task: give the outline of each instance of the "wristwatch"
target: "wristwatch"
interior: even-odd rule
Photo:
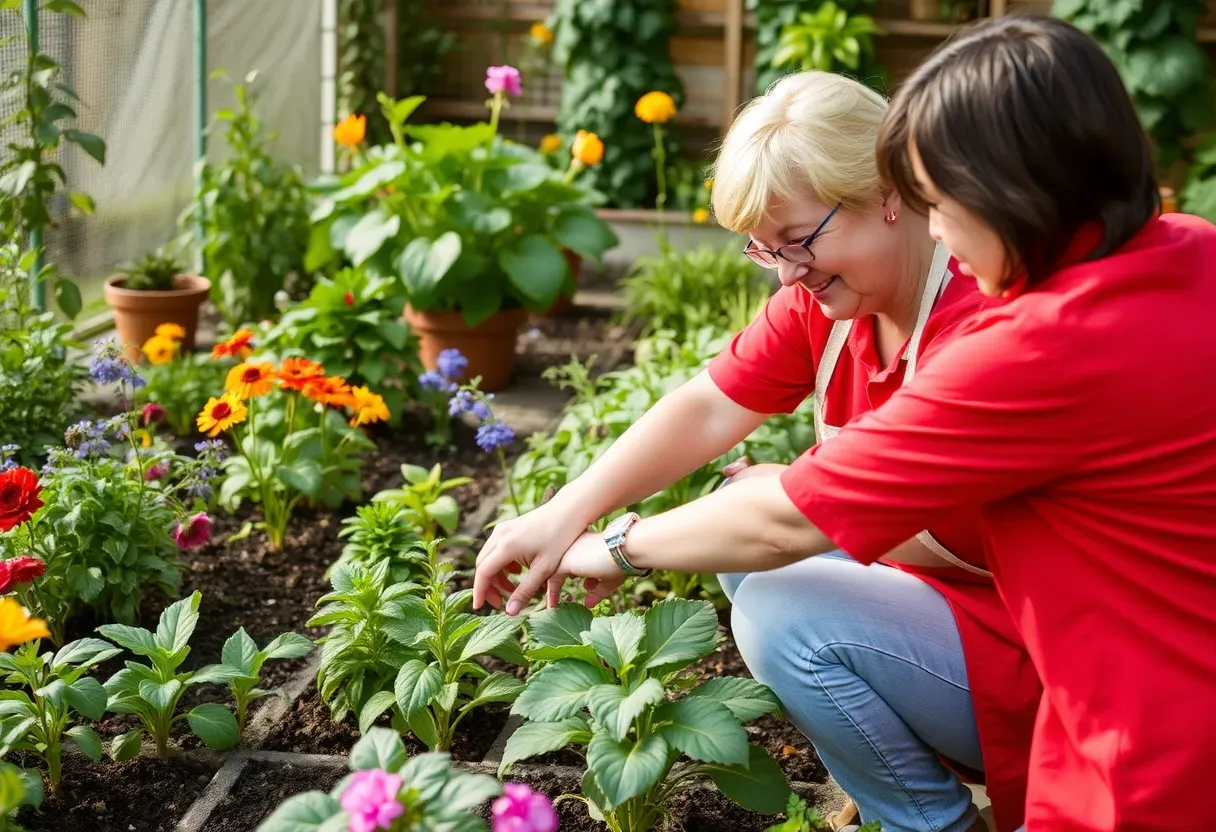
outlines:
[[[630,564],[624,553],[625,540],[628,532],[640,518],[637,513],[629,512],[611,521],[605,529],[604,534],[604,539],[614,561],[617,565],[626,575],[635,576],[649,576],[651,569],[641,570]]]

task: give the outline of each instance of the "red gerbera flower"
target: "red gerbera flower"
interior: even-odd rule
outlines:
[[[28,520],[43,504],[39,497],[41,487],[36,474],[27,468],[19,467],[0,473],[0,532],[6,532]]]
[[[41,560],[28,556],[21,556],[0,562],[0,594],[6,594],[20,584],[30,582],[45,573],[47,567]]]

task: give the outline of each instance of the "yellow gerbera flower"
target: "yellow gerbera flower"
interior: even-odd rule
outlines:
[[[48,638],[50,634],[45,621],[38,618],[31,617],[25,608],[15,600],[7,597],[0,599],[0,651],[7,652],[16,646],[37,638]]]
[[[353,148],[362,143],[366,135],[366,116],[351,114],[342,119],[333,129],[333,139],[339,144],[348,148]]]
[[[183,340],[186,336],[184,328],[177,324],[169,322],[170,323],[163,323],[157,326],[155,331],[155,335],[177,341]]]
[[[234,425],[242,422],[247,418],[248,412],[246,406],[236,395],[230,391],[217,398],[211,397],[198,416],[196,422],[199,430],[213,438]]]
[[[651,91],[642,96],[635,105],[635,114],[643,121],[650,124],[665,123],[676,115],[677,109],[674,100],[668,93],[660,91]]]
[[[248,363],[244,362],[233,367],[229,372],[226,379],[225,389],[242,400],[264,395],[270,392],[274,385],[275,375],[273,365],[267,362]]]
[[[173,358],[177,348],[177,342],[169,337],[157,334],[146,340],[142,347],[142,351],[152,365],[163,365],[169,363]]]
[[[390,414],[382,397],[365,387],[356,386],[351,389],[354,413],[350,421],[352,427],[370,423],[388,420]]]
[[[562,145],[562,140],[557,134],[551,133],[544,136],[539,143],[539,149],[541,153],[552,153],[561,149]]]

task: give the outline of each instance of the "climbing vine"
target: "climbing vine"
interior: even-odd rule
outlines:
[[[829,0],[747,0],[747,9],[755,15],[757,52],[754,63],[757,75],[756,93],[761,94],[776,80],[802,68],[798,62],[784,62],[776,61],[783,47],[783,33],[792,27],[797,26],[804,15],[815,15]],[[857,67],[833,66],[834,71],[842,71],[885,93],[885,73],[872,54],[863,50]],[[834,6],[847,14],[840,28],[846,27],[853,16],[874,9],[878,0],[835,0]],[[838,34],[837,27],[829,25],[822,34],[824,38],[831,38]]]
[[[339,115],[362,114],[368,117],[366,140],[373,145],[391,141],[388,123],[379,117],[380,108],[375,97],[383,88],[386,75],[386,35],[381,16],[383,0],[339,0],[339,58],[338,101]]]
[[[683,104],[684,88],[675,72],[669,53],[669,41],[677,26],[675,0],[617,0],[612,3],[558,0],[550,25],[555,35],[553,58],[563,71],[564,79],[557,122],[559,133],[570,139],[579,129],[597,133],[605,143],[603,163],[585,170],[583,181],[605,194],[609,204],[620,207],[653,206],[657,189],[655,171],[653,127],[636,117],[633,106],[647,92],[658,90],[670,94],[678,107]],[[670,159],[679,154],[679,142],[669,128],[664,133]]]

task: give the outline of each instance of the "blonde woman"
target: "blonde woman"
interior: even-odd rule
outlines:
[[[888,102],[855,81],[829,73],[805,73],[786,78],[745,108],[726,136],[715,168],[714,210],[721,225],[749,236],[743,255],[776,272],[782,285],[762,312],[703,373],[659,402],[594,465],[542,508],[497,527],[479,555],[474,599],[515,612],[548,582],[551,598],[565,575],[586,577],[592,604],[615,589],[641,553],[656,542],[696,551],[700,525],[692,515],[703,502],[639,522],[633,514],[612,523],[606,535],[585,533],[595,519],[663,488],[736,445],[772,414],[791,412],[807,397],[815,396],[818,440],[828,443],[841,427],[889,399],[940,351],[985,302],[972,280],[954,280],[957,266],[930,236],[927,217],[906,207],[898,193],[879,179],[874,144]],[[746,557],[712,559],[733,602],[732,629],[750,670],[779,694],[788,717],[809,737],[827,767],[858,805],[863,820],[879,820],[887,832],[978,832],[985,827],[954,769],[986,778],[1000,830],[1013,830],[1021,823],[1030,735],[1041,689],[986,569],[976,515],[962,514],[923,532],[887,555],[884,567],[868,569],[840,553],[750,575]],[[713,518],[714,534],[743,540],[764,538],[774,527],[741,510]],[[735,468],[732,480],[765,478],[776,487],[784,465]],[[516,588],[508,582],[504,569],[514,562],[531,567]]]

